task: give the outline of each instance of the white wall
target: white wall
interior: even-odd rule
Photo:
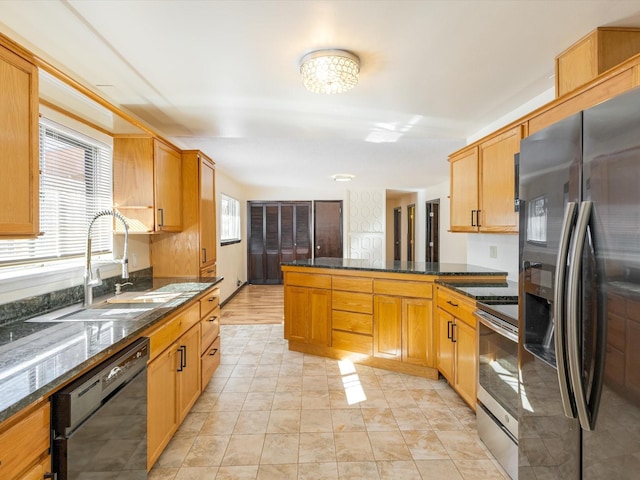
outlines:
[[[224,280],[220,285],[220,297],[222,303],[239,288],[237,283],[244,284],[247,280],[247,208],[246,187],[240,183],[229,177],[219,170],[216,170],[216,184],[217,252],[216,268],[218,276],[223,276]],[[222,216],[220,212],[221,204],[220,197],[221,193],[240,201],[241,223],[241,242],[224,246],[220,246],[220,220]]]
[[[466,263],[482,266],[508,272],[508,280],[518,281],[518,234],[468,234]],[[492,246],[496,254],[495,258],[491,257]]]

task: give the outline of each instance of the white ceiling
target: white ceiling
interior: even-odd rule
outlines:
[[[448,174],[447,155],[466,143],[465,139],[512,110],[553,87],[554,57],[597,26],[640,26],[640,0],[445,0],[375,1],[91,0],[0,0],[0,30],[84,84],[136,116],[181,147],[199,149],[211,156],[221,171],[250,186],[344,189],[328,177],[339,172],[357,175],[348,188],[420,189],[444,181]],[[361,60],[360,81],[356,88],[339,96],[316,95],[305,90],[299,77],[299,60],[305,53],[322,48],[344,48],[357,54]]]

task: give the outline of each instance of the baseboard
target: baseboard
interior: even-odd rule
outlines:
[[[247,282],[243,282],[234,292],[232,292],[230,296],[226,298],[223,302],[220,303],[221,308],[225,306],[234,296],[248,284]]]

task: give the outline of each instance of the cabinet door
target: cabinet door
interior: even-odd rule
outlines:
[[[178,364],[176,360],[177,344],[173,344],[148,365],[147,378],[148,401],[147,405],[148,417],[147,430],[148,438],[147,442],[148,456],[147,468],[150,469],[162,452],[177,428],[178,422],[177,417],[176,392],[177,388],[176,381],[176,371]]]
[[[307,343],[326,346],[330,346],[331,332],[331,290],[327,290],[312,288],[308,289],[309,321]]]
[[[432,308],[432,301],[425,299],[402,299],[402,343],[403,347],[402,358],[404,362],[420,365],[433,366],[433,340],[432,333],[433,329]]]
[[[200,269],[216,263],[216,227],[215,194],[215,173],[214,166],[202,158],[200,161],[200,191],[199,222],[200,244]]]
[[[455,378],[454,387],[461,397],[474,409],[476,402],[477,368],[477,346],[476,329],[462,321],[456,320],[455,324],[455,328],[453,336],[455,341]]]
[[[285,337],[290,341],[304,343],[307,337],[307,320],[309,308],[307,301],[308,299],[307,289],[303,287],[289,286],[285,290]]]
[[[177,393],[178,425],[182,422],[200,394],[200,383],[201,379],[200,370],[201,365],[200,360],[200,328],[197,324],[181,337],[178,343],[178,348],[177,357],[178,362],[177,375]]]
[[[451,231],[463,232],[473,232],[477,231],[478,190],[478,148],[476,147],[460,155],[450,158],[450,179],[451,183],[450,192],[450,227]]]
[[[395,360],[402,360],[402,299],[397,297],[374,295],[374,356]]]
[[[7,49],[0,47],[0,172],[0,235],[9,237],[16,236],[33,236],[39,233],[39,174],[38,141],[38,72],[35,66]]]
[[[518,232],[518,216],[514,209],[515,193],[515,164],[514,155],[520,150],[521,127],[519,126],[480,145],[480,180],[479,199],[480,209],[479,232]]]
[[[438,307],[437,311],[436,348],[437,353],[436,358],[436,364],[437,368],[450,383],[453,384],[454,376],[454,344],[451,339],[451,332],[453,327],[454,319],[452,315]]]
[[[182,172],[181,157],[180,153],[161,142],[154,139],[154,157],[155,191],[156,223],[158,231],[181,231],[182,227]]]

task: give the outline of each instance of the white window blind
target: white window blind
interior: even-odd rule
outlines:
[[[239,201],[222,193],[221,195],[221,244],[226,244],[239,242],[241,240],[240,205]]]
[[[89,221],[98,211],[112,208],[112,152],[110,147],[98,141],[44,119],[40,123],[40,231],[44,233],[35,239],[0,240],[0,266],[55,260],[83,256],[86,248],[86,234]],[[104,253],[112,251],[112,217],[105,217],[95,222],[92,232],[92,249],[94,253]]]

